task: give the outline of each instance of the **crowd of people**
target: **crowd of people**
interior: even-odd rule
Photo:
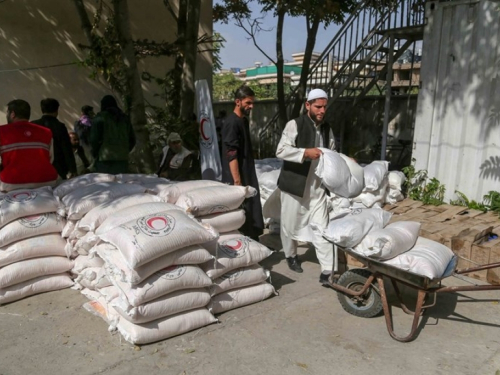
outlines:
[[[30,122],[31,109],[29,103],[20,99],[11,101],[7,107],[7,124],[0,127],[0,153],[1,159],[0,190],[9,191],[20,188],[34,188],[47,185],[54,186],[62,180],[93,171],[115,174],[128,172],[128,157],[136,142],[135,135],[129,118],[118,106],[116,99],[109,94],[101,99],[101,110],[95,115],[92,106],[84,105],[81,110],[81,117],[74,123],[74,131],[69,132],[64,124],[57,119],[60,105],[56,99],[46,98],[41,101],[42,118]],[[327,193],[314,171],[322,152],[321,147],[334,148],[334,138],[329,126],[324,120],[328,98],[322,89],[314,89],[308,95],[305,105],[305,113],[287,123],[276,151],[276,156],[284,161],[278,183],[281,194],[281,239],[288,266],[293,272],[303,272],[297,253],[297,241],[305,241],[313,244],[322,270],[319,280],[324,286],[330,283],[333,265],[333,245],[324,239],[314,235],[306,229],[311,221],[324,227],[328,226]],[[234,109],[230,114],[221,113],[216,121],[222,167],[222,182],[234,185],[253,186],[258,194],[244,202],[246,221],[241,230],[247,236],[258,241],[264,229],[264,224],[248,118],[253,107],[256,94],[247,86],[243,85],[235,91]],[[182,181],[190,178],[194,159],[193,152],[185,148],[179,133],[171,133],[160,157],[157,175],[172,180]]]

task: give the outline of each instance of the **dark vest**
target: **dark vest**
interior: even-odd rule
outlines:
[[[307,177],[311,166],[311,160],[305,160],[301,163],[297,163],[288,161],[284,161],[278,182],[278,186],[280,190],[299,197],[303,197],[305,189]],[[306,113],[296,119],[298,133],[297,138],[295,143],[297,148],[315,148],[316,129],[312,121]],[[330,125],[323,123],[320,129],[323,139],[323,147],[328,148],[329,144]]]

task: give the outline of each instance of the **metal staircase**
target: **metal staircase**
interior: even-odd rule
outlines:
[[[354,98],[354,104],[368,94],[383,95],[391,96],[392,69],[393,63],[407,50],[412,47],[415,56],[415,41],[423,40],[424,10],[424,0],[394,0],[389,7],[384,10],[376,10],[370,6],[373,2],[369,0],[362,0],[355,11],[351,14],[311,68],[308,78],[306,92],[314,88],[321,88],[329,93],[329,108],[337,98],[349,96]],[[277,114],[259,131],[259,149],[260,157],[273,157],[282,132]],[[286,97],[287,112],[290,113],[298,92],[297,87]]]

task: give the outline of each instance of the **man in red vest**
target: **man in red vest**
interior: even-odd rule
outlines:
[[[57,181],[57,172],[52,165],[52,131],[42,126],[33,124],[28,121],[31,113],[30,105],[25,100],[17,99],[8,103],[7,110],[7,118],[8,124],[0,126],[0,155],[1,159],[0,186],[0,191],[9,191],[22,188],[35,188],[43,186],[55,186]]]

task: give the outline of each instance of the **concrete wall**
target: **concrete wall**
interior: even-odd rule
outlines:
[[[353,98],[342,98],[331,106],[327,114],[327,120],[332,126],[338,145],[338,149],[344,153],[354,157],[361,162],[367,162],[374,159],[373,150],[382,133],[385,99],[384,97],[368,97],[358,103],[353,107]],[[388,158],[392,163],[393,169],[409,163],[411,158],[411,144],[402,159],[398,161],[401,150],[400,140],[412,141],[413,136],[413,130],[416,113],[417,96],[400,95],[392,97],[390,114],[389,133],[393,138],[389,138]],[[259,141],[258,134],[260,130],[274,115],[278,110],[277,101],[256,101],[250,120],[250,129],[252,134],[254,149],[266,149]],[[228,113],[233,110],[234,106],[233,102],[219,102],[214,104],[214,112],[216,116],[221,109],[225,109]],[[260,157],[272,157],[276,146],[274,143],[268,152]],[[265,138],[263,142],[269,142],[273,135]]]
[[[18,98],[27,100],[32,106],[32,120],[41,116],[39,105],[41,99],[45,97],[53,97],[59,100],[61,105],[59,118],[69,126],[79,117],[81,105],[90,104],[98,111],[101,97],[107,94],[112,94],[105,82],[90,79],[90,70],[73,63],[81,60],[84,56],[77,44],[88,44],[83,34],[73,0],[7,0],[0,3],[0,124],[5,123],[6,105],[11,99]],[[134,38],[173,42],[175,38],[176,24],[161,1],[143,0],[129,0],[132,30]],[[140,62],[140,71],[150,71],[153,75],[162,76],[172,67],[172,58],[146,58]],[[197,79],[207,79],[211,85],[212,67],[211,53],[206,52],[199,55],[197,70]],[[202,1],[200,34],[212,34],[212,1]],[[162,105],[154,95],[157,91],[157,86],[144,82],[143,86],[146,100],[152,103]],[[88,11],[92,10],[97,2],[85,0]]]
[[[500,168],[500,23],[498,1],[458,1],[442,2],[434,1],[427,3],[426,14],[428,18],[424,33],[422,70],[423,84],[420,93],[415,132],[416,149],[415,154],[418,169],[427,169],[430,177],[435,177],[446,186],[446,199],[454,198],[455,190],[461,191],[470,199],[482,201],[484,195],[491,190],[499,191]]]

